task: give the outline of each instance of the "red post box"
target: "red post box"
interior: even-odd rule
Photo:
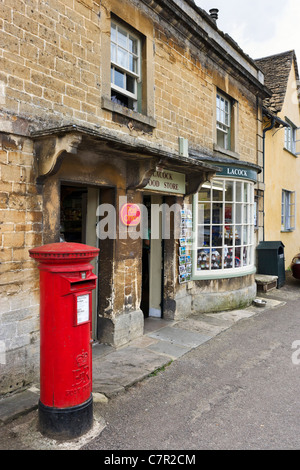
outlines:
[[[40,279],[40,389],[39,412],[39,426],[42,433],[53,437],[66,439],[80,436],[89,430],[93,423],[92,370],[91,332],[92,328],[92,290],[95,289],[97,276],[92,273],[93,266],[89,262],[99,254],[99,249],[82,244],[65,242],[46,245],[29,250],[30,256],[39,263]]]

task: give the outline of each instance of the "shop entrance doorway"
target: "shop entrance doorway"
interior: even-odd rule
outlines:
[[[143,244],[142,267],[142,293],[141,308],[145,317],[156,317],[161,318],[163,314],[163,255],[162,222],[163,216],[161,211],[156,209],[162,205],[163,198],[159,195],[145,195],[143,199],[143,204],[147,209],[148,227],[147,233],[144,234]],[[153,204],[156,208],[154,211]]]
[[[99,247],[96,231],[96,226],[97,222],[96,215],[96,211],[99,204],[99,188],[92,187],[61,184],[61,191],[60,224],[60,241],[79,243],[85,244],[96,247]],[[92,315],[93,335],[93,339],[96,339],[97,333],[97,323],[98,291],[98,281],[97,286],[93,291],[92,296],[93,311]],[[98,277],[99,265],[99,260],[97,256],[91,263],[94,267],[93,271]]]

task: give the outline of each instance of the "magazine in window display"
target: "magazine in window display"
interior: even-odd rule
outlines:
[[[180,246],[179,249],[179,283],[181,284],[191,280],[191,258],[192,236],[192,226],[193,228],[192,211],[186,207],[181,210],[181,235],[179,241]]]
[[[182,274],[186,273],[186,265],[183,265],[179,266],[179,273]]]
[[[179,266],[184,265],[185,265],[186,261],[186,256],[179,256]]]
[[[181,256],[185,256],[186,254],[186,248],[185,246],[181,246],[180,248],[179,246],[179,255]]]

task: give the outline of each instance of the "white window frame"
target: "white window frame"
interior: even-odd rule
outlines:
[[[287,119],[286,120],[286,121],[288,125],[285,129],[285,149],[294,154],[296,154],[296,132],[297,128],[296,127],[292,122]]]
[[[138,106],[138,85],[141,81],[141,39],[128,28],[120,24],[116,21],[112,19],[111,24],[111,89],[129,99],[132,100],[132,109],[131,106],[127,106],[135,111],[137,111]],[[114,78],[116,73],[119,73],[123,75],[124,82],[122,87],[116,84]],[[126,34],[127,41],[126,44],[121,44],[118,40],[118,36],[121,31]],[[127,58],[127,64],[121,64],[118,60],[118,51],[122,51],[123,57]],[[126,83],[127,79],[133,80],[133,92],[126,89]],[[129,45],[130,40],[136,41],[136,52],[131,51]],[[130,56],[136,65],[136,70],[132,70],[129,65]],[[113,30],[115,30],[115,39],[113,36]]]
[[[217,142],[218,145],[226,150],[231,150],[231,122],[232,106],[231,101],[227,98],[221,93],[217,91],[216,100],[216,120]],[[219,132],[221,134],[224,140],[224,145],[220,145],[218,137]]]
[[[248,180],[225,178],[215,178],[201,187],[210,191],[210,199],[204,202],[207,211],[210,210],[209,222],[204,220],[199,220],[199,214],[205,208],[199,209],[199,194],[194,195],[193,208],[193,279],[210,279],[234,277],[255,273],[254,257],[255,253],[254,232],[255,219],[254,212],[255,208],[254,193],[254,183]],[[222,200],[216,202],[222,207],[222,216],[221,223],[216,224],[213,218],[213,191],[218,189],[223,191]],[[221,245],[215,246],[212,240],[213,234],[213,229],[217,226],[221,229],[222,237]],[[226,201],[225,195],[228,181],[232,184],[233,197],[231,201]],[[225,208],[232,204],[232,223],[227,223],[225,216]],[[207,231],[206,238],[209,230],[210,243],[207,246],[200,238],[205,239],[205,231]],[[226,240],[228,233],[228,225],[231,234],[236,234],[231,239],[230,246]],[[203,252],[207,253],[206,265],[200,265],[204,257]],[[215,262],[217,253],[220,255],[219,260],[219,268],[212,267],[218,265]],[[227,259],[231,256],[233,265],[229,267]],[[239,230],[240,236],[239,241],[237,241],[236,235]],[[236,196],[237,188],[239,188],[240,193],[240,197]],[[247,202],[245,199],[247,193]],[[210,209],[207,208],[209,203]]]
[[[296,191],[289,191],[284,189],[282,190],[281,211],[281,231],[285,232],[294,231],[296,224]]]

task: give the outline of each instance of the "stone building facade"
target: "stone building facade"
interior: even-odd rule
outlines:
[[[118,347],[143,334],[144,317],[150,315],[173,319],[184,318],[192,312],[214,311],[248,305],[255,296],[255,247],[261,230],[260,197],[264,189],[260,174],[262,163],[262,128],[261,103],[269,94],[261,71],[230,37],[218,29],[216,19],[196,6],[193,0],[72,0],[45,2],[41,0],[4,0],[0,7],[1,64],[0,81],[0,176],[0,241],[1,245],[0,286],[0,320],[1,364],[0,393],[4,394],[28,385],[37,378],[39,363],[39,281],[37,265],[29,256],[29,249],[48,243],[70,241],[100,246],[100,254],[94,269],[99,277],[94,302],[93,325],[94,339]],[[153,209],[148,228],[157,233],[149,251],[141,237],[130,236],[135,228],[123,226],[119,216],[124,201]],[[107,208],[115,209],[116,237],[104,237]],[[175,204],[182,208],[180,213],[171,217],[169,237],[162,236],[168,210]],[[254,223],[256,203],[258,216]],[[179,226],[179,237],[174,233]]]

